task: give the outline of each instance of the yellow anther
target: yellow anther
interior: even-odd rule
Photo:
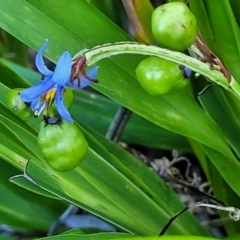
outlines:
[[[55,88],[53,88],[49,90],[46,94],[45,98],[47,101],[50,100],[54,99],[56,92],[57,89]]]

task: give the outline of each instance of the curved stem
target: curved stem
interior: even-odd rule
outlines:
[[[87,66],[94,64],[102,59],[121,54],[138,54],[145,55],[154,56],[174,62],[183,65],[197,73],[198,73],[206,77],[213,82],[234,93],[240,98],[240,86],[232,77],[230,85],[227,79],[220,71],[210,68],[210,66],[202,62],[197,59],[193,58],[182,53],[166,49],[155,46],[143,44],[136,42],[118,42],[114,43],[111,43],[97,46],[93,48],[83,50],[74,56],[74,59],[81,58],[83,55],[86,59]],[[234,85],[234,87],[231,86]]]

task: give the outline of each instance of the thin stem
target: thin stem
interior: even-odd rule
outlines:
[[[202,62],[197,59],[193,58],[182,53],[162,48],[155,46],[143,44],[136,42],[117,42],[115,43],[111,43],[98,46],[91,49],[86,49],[81,51],[73,57],[75,59],[85,57],[87,65],[92,65],[101,60],[109,57],[121,54],[139,54],[144,55],[155,56],[161,58],[183,65],[192,70],[206,77],[213,82],[219,85],[228,90],[233,90],[233,92],[240,97],[240,87],[232,76],[231,83],[229,85],[227,78],[219,71],[211,68],[209,65]],[[234,84],[234,88],[230,87]]]
[[[122,106],[120,106],[117,111],[111,123],[105,136],[106,136],[106,138],[111,140],[115,142],[119,141],[120,138],[127,123],[130,117],[132,112],[126,108]]]
[[[159,232],[159,236],[165,235],[164,234],[167,230],[171,224],[176,218],[189,209],[195,207],[206,207],[229,212],[229,217],[231,220],[238,221],[240,220],[240,211],[238,208],[226,206],[222,206],[211,204],[199,202],[198,202],[184,208],[172,217],[164,227],[160,233]]]

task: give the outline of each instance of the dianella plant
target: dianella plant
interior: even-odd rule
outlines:
[[[3,239],[129,239],[208,240],[223,237],[227,239],[240,239],[240,183],[240,149],[239,145],[240,133],[240,2],[232,0],[193,0],[183,1],[117,0],[51,0],[47,1],[29,0],[0,0],[0,7],[0,208],[0,225]],[[162,155],[173,152],[173,160],[165,158],[154,160],[157,155],[144,156],[144,148]],[[184,201],[179,189],[191,189],[189,196],[194,201]],[[196,184],[201,176],[201,183],[207,183],[210,192]],[[195,172],[184,163],[196,165],[199,173],[196,178]],[[203,209],[204,214],[194,214],[196,208]],[[214,209],[215,219],[211,218],[210,209]],[[133,145],[140,149],[138,155],[133,149]],[[178,170],[173,164],[182,162]],[[94,225],[90,218],[99,223]],[[177,175],[173,168],[179,171]]]

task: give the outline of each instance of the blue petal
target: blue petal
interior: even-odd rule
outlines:
[[[96,79],[96,77],[98,73],[99,67],[97,66],[95,66],[91,68],[85,73],[91,78],[94,79]]]
[[[64,52],[60,57],[59,59],[53,75],[52,78],[53,82],[59,85],[60,86],[65,86],[69,80],[71,75],[72,65],[71,54],[70,56],[69,52]]]
[[[40,73],[45,76],[50,76],[54,73],[52,71],[47,68],[44,62],[43,57],[43,52],[47,46],[49,42],[47,39],[45,42],[38,52],[36,56],[35,63]]]
[[[39,101],[40,99],[40,97],[36,98],[31,102],[30,107],[31,109],[35,109],[35,107]]]
[[[90,78],[95,79],[96,79],[96,75],[97,77],[99,67],[98,66],[94,66],[96,67],[93,67],[86,72],[86,73]],[[90,81],[82,75],[80,78],[80,84],[80,88],[84,88],[88,86],[93,82],[91,81]],[[79,88],[78,86],[78,82],[79,80],[77,79],[76,79],[72,82],[68,82],[67,85],[68,86],[72,88]]]
[[[61,117],[70,122],[74,122],[74,121],[70,115],[67,108],[66,107],[64,103],[63,98],[64,88],[62,87],[58,87],[56,94],[56,100],[55,98],[56,103],[56,107],[58,112]]]
[[[20,96],[23,101],[26,102],[31,102],[36,98],[38,98],[45,93],[54,86],[54,84],[51,79],[52,78],[47,78],[45,79],[39,83],[35,85],[20,92]]]

